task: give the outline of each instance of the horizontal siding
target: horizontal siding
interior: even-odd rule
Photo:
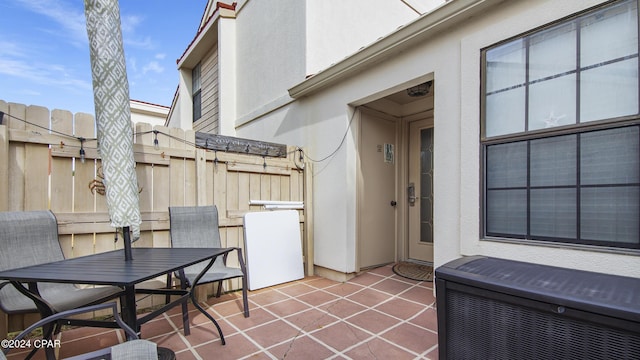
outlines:
[[[194,124],[194,130],[208,133],[219,134],[219,126],[218,81],[218,50],[216,45],[205,56],[201,64],[201,84],[202,114],[202,118]]]

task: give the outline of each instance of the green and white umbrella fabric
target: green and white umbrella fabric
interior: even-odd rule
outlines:
[[[133,146],[133,135],[130,116],[129,92],[121,28],[118,0],[85,0],[85,8],[86,24],[89,41],[93,83],[98,145],[102,161],[107,203],[112,227],[123,227],[126,257],[130,258],[130,244],[129,227],[137,230],[138,235],[141,222]]]

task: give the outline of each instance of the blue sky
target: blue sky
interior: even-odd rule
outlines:
[[[2,18],[0,25],[0,100],[31,105],[36,105],[78,112],[94,113],[94,108],[89,51],[84,12],[84,0],[1,0],[0,7]],[[177,61],[196,34],[207,0],[120,0],[120,9],[130,95],[132,99],[163,105],[170,106],[178,83]]]

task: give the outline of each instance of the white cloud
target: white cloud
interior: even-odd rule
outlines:
[[[164,53],[159,53],[155,55],[155,58],[159,60],[162,60],[166,58],[166,54]]]
[[[0,60],[0,74],[23,79],[30,81],[36,84],[53,86],[70,87],[87,90],[92,89],[92,84],[86,80],[73,76],[71,71],[63,65],[57,64],[37,63],[33,63],[17,58],[10,59],[3,56]]]
[[[123,35],[123,42],[125,45],[125,53],[126,51],[126,47],[129,46],[141,49],[152,49],[153,47],[153,43],[150,37],[148,36],[147,36],[143,38],[136,38],[135,36]]]
[[[138,71],[137,66],[137,59],[134,57],[130,57],[126,60],[128,60],[128,63],[129,69],[127,69],[133,71],[131,72],[136,72]]]
[[[84,12],[83,7],[78,8],[76,4],[60,0],[16,0],[24,7],[35,13],[39,14],[48,18],[61,27],[66,30],[64,38],[68,39],[79,46],[85,46],[88,40]]]
[[[7,57],[24,57],[25,53],[21,47],[18,44],[0,39],[0,57],[4,58]]]
[[[121,28],[123,33],[134,33],[137,26],[143,22],[143,18],[140,17],[135,15],[121,15]]]
[[[64,34],[58,34],[76,46],[86,46],[88,39],[84,10],[84,6],[81,1],[73,0],[15,0],[25,8],[35,13],[46,17],[65,30]],[[150,36],[142,37],[136,34],[136,30],[143,22],[145,18],[134,15],[125,15],[121,14],[121,28],[123,35],[123,41],[126,45],[143,49],[150,49],[154,46]],[[54,30],[46,30],[52,33],[58,33]]]
[[[164,71],[164,67],[163,67],[156,61],[151,61],[144,66],[142,70],[144,75],[145,74],[151,71],[157,73],[163,73]]]
[[[20,94],[30,96],[41,96],[42,94],[41,92],[30,89],[24,89],[17,92]]]

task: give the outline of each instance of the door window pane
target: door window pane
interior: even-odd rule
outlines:
[[[420,242],[433,243],[433,182],[433,169],[434,147],[434,133],[433,128],[429,128],[421,130],[421,164],[420,179],[421,183],[420,196],[420,215],[421,229]]]

